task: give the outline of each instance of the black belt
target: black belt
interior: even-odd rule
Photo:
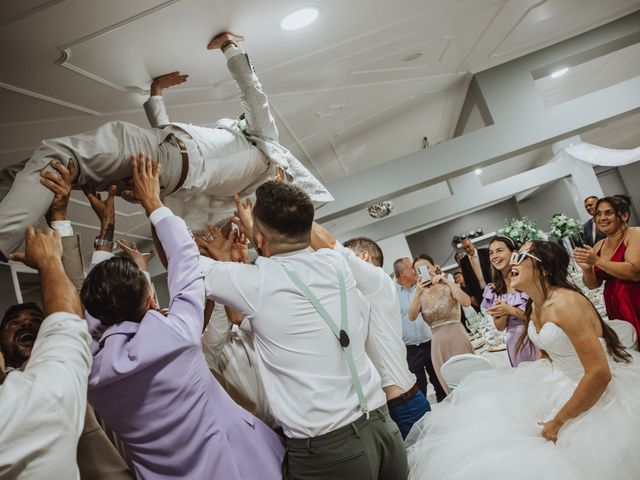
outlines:
[[[387,406],[390,407],[406,403],[415,397],[419,390],[418,385],[414,383],[414,386],[406,392],[392,399],[387,401]]]

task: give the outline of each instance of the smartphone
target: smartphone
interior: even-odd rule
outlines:
[[[427,267],[425,265],[421,265],[417,267],[417,272],[421,282],[425,282],[430,283],[431,281],[431,276],[429,272]]]
[[[580,248],[584,247],[584,242],[582,236],[582,234],[577,235],[579,236],[570,237],[570,241],[574,249],[575,248]]]

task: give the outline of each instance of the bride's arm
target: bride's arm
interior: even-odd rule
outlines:
[[[576,294],[567,292],[556,300],[553,305],[549,305],[547,313],[549,319],[560,326],[570,339],[584,368],[584,374],[571,397],[550,422],[545,422],[542,434],[547,438],[554,441],[557,439],[557,433],[565,423],[591,408],[598,401],[605,391],[611,378],[611,374],[607,361],[606,355],[594,330],[586,317],[594,315],[592,308],[586,304],[587,299],[580,297]],[[586,316],[583,312],[589,312]]]

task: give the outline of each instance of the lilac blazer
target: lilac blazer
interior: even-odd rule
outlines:
[[[101,417],[121,438],[139,478],[148,479],[180,478],[197,480],[214,479],[280,479],[284,448],[278,435],[262,422],[233,402],[209,371],[201,348],[201,334],[203,326],[204,287],[198,250],[183,220],[173,215],[157,221],[156,230],[168,257],[168,283],[170,295],[170,313],[166,318],[150,309],[139,324],[126,321],[108,328],[93,346],[93,365],[89,380],[89,399]]]

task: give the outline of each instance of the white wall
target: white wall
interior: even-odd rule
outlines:
[[[571,193],[566,180],[562,179],[554,182],[550,185],[541,189],[526,199],[518,203],[518,208],[521,215],[538,220],[538,226],[543,230],[549,230],[549,221],[555,213],[565,214],[571,218],[579,219],[580,217],[572,198]]]
[[[378,244],[383,251],[384,259],[383,269],[388,273],[393,272],[393,264],[395,260],[405,257],[412,258],[412,254],[404,234],[398,234],[398,235],[377,241]]]

